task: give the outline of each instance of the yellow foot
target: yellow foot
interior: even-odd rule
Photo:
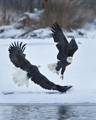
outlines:
[[[63,80],[64,78],[63,74],[60,78]]]
[[[36,66],[39,68],[41,68],[41,65]]]

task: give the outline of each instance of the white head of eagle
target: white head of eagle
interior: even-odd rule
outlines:
[[[69,56],[71,57],[67,57],[66,61],[71,64],[73,60],[73,57]]]

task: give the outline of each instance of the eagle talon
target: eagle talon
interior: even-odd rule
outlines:
[[[41,65],[36,66],[39,68],[41,68]]]
[[[60,78],[63,80],[64,78],[63,74]]]

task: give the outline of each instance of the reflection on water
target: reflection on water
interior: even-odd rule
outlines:
[[[80,106],[74,105],[76,106],[68,105],[69,106],[65,105],[60,105],[44,104],[35,105],[37,104],[33,105],[1,105],[0,108],[0,120],[96,120],[96,106],[81,106],[79,105]]]

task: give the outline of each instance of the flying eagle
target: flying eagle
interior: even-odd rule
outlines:
[[[16,68],[20,69],[18,70],[19,72],[19,76],[16,76],[16,73],[13,78],[15,83],[16,83],[20,86],[21,86],[28,82],[28,79],[31,78],[31,82],[32,81],[37,84],[41,86],[42,88],[50,90],[56,90],[60,92],[65,92],[71,88],[73,86],[61,86],[54,83],[50,81],[42,74],[40,72],[37,66],[30,63],[25,57],[24,51],[26,47],[25,48],[26,44],[24,44],[21,42],[22,43],[16,42],[12,43],[11,42],[11,46],[10,44],[8,51],[9,51],[9,57],[11,61],[16,67]],[[21,77],[24,76],[23,78]]]
[[[68,44],[68,42],[60,27],[56,22],[51,28],[52,34],[54,41],[55,42],[57,43],[56,46],[59,51],[58,55],[57,56],[58,62],[55,64],[49,64],[48,66],[49,70],[55,73],[59,74],[59,73],[61,69],[61,76],[62,74],[61,78],[63,79],[64,78],[63,75],[66,68],[66,67],[72,63],[72,58],[74,54],[77,50],[78,49],[78,45],[77,45],[75,40],[73,37],[72,39]]]

